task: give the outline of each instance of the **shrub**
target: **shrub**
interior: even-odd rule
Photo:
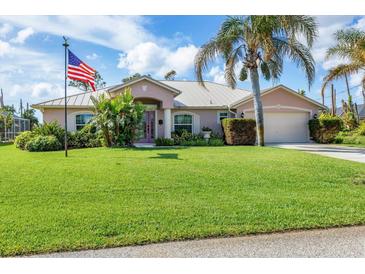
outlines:
[[[349,111],[350,112],[345,112],[342,116],[342,118],[344,125],[348,130],[352,130],[356,128],[358,124],[354,113]]]
[[[341,118],[337,116],[333,116],[329,114],[324,114],[324,113],[320,115],[318,119],[310,119],[308,125],[309,125],[310,135],[313,139],[314,140],[319,143],[330,143],[335,142],[336,137],[342,128],[342,122]],[[341,138],[337,138],[336,142],[339,142]]]
[[[184,129],[174,132],[172,132],[172,136],[175,145],[183,145],[190,141],[195,141],[201,139],[203,139],[203,137],[204,136],[200,135],[193,134]]]
[[[191,146],[217,146],[224,145],[224,142],[221,136],[222,135],[211,133],[211,137],[208,142],[204,139],[202,134],[192,134],[185,130],[181,130],[176,132],[172,132],[172,136],[174,144],[174,145]]]
[[[224,140],[219,138],[211,138],[209,141],[209,146],[223,146],[224,144]]]
[[[59,142],[60,143],[63,145],[64,145],[64,140],[65,130],[55,121],[54,121],[50,123],[45,123],[36,127],[35,127],[33,131],[35,135],[48,136],[55,136]]]
[[[90,131],[84,130],[86,131],[83,130],[74,132],[68,134],[68,146],[71,148],[83,148],[100,147],[101,145],[101,141],[99,135],[96,133],[91,133]]]
[[[357,133],[362,136],[365,136],[365,122],[364,122],[360,123],[360,124],[357,130]]]
[[[256,141],[256,123],[254,119],[232,118],[226,118],[222,120],[223,131],[224,129],[225,140],[228,145],[254,145]]]
[[[26,148],[26,144],[35,136],[33,132],[29,131],[24,131],[16,137],[15,142],[16,147],[20,149],[25,150]]]
[[[159,137],[161,138],[156,138],[155,141],[156,146],[172,146],[174,145],[174,141],[173,139],[165,138]]]
[[[181,145],[186,146],[207,146],[210,144],[204,139],[198,139],[196,140],[191,140],[183,141],[181,144]]]
[[[29,140],[26,145],[26,149],[33,152],[34,151],[51,151],[60,150],[62,147],[61,143],[58,140],[55,136],[50,135],[48,136],[38,135]]]

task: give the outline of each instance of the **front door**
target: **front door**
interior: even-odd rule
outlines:
[[[145,142],[149,143],[153,142],[154,137],[155,133],[155,111],[145,111],[142,123],[141,136],[139,142]]]

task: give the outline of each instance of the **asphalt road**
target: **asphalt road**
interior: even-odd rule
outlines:
[[[79,258],[88,257],[118,257],[129,258],[156,257],[160,258],[175,257],[191,258],[192,257],[365,257],[365,226],[350,227],[302,231],[267,234],[239,237],[196,240],[145,245],[143,246],[134,246],[85,251],[56,253],[39,255],[34,257],[75,257]]]

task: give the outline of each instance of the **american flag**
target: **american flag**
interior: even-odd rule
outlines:
[[[95,70],[82,61],[74,54],[69,50],[68,51],[68,74],[67,74],[69,79],[80,81],[86,83],[88,83],[91,87],[93,91],[96,91],[95,86]]]

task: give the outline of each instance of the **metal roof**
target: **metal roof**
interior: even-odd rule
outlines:
[[[158,81],[164,86],[171,87],[171,90],[175,90],[181,92],[174,99],[174,106],[177,108],[189,107],[214,108],[218,108],[225,107],[251,94],[250,92],[242,89],[232,89],[224,85],[211,82],[205,82],[205,88],[196,81],[183,81],[176,80],[172,81]],[[111,92],[129,84],[128,82],[126,85],[116,85],[97,90],[97,92],[84,92],[68,96],[67,101],[68,107],[81,108],[85,107],[86,108],[93,106],[90,96],[97,96],[103,93]],[[64,97],[62,97],[32,105],[32,107],[37,109],[48,108],[64,108]],[[151,81],[158,82],[155,80],[151,79]],[[148,80],[150,79],[142,78],[140,80],[144,79]],[[133,81],[134,84],[137,81]]]
[[[90,98],[92,96],[96,97],[104,93],[110,89],[110,88],[114,88],[116,86],[112,86],[100,89],[99,89],[95,92],[84,92],[72,95],[67,96],[67,103],[68,107],[72,107],[83,108],[83,107],[88,108],[93,106],[92,102]],[[65,103],[64,97],[46,101],[37,104],[33,104],[32,107],[37,109],[46,108],[63,108]]]
[[[183,107],[204,107],[206,108],[227,106],[236,101],[242,98],[250,95],[250,92],[242,89],[232,89],[224,85],[211,82],[204,82],[205,87],[195,81],[182,81],[175,80],[171,81],[160,81],[181,91],[181,94],[175,97],[174,104],[176,108]]]
[[[168,80],[158,81],[147,77],[143,77],[125,84],[111,86],[95,91],[97,92],[84,92],[68,96],[67,101],[68,107],[73,108],[89,108],[93,106],[91,99],[91,96],[98,96],[101,94],[115,91],[125,86],[144,80],[150,81],[153,83],[160,83],[160,86],[164,87],[172,91],[176,95],[174,98],[174,108],[225,108],[228,106],[234,107],[253,98],[252,97],[252,93],[246,90],[240,89],[239,88],[233,89],[225,85],[207,81],[204,82],[205,88],[198,81],[182,81],[178,80],[166,81]],[[32,107],[37,109],[48,108],[64,108],[64,97],[61,98],[55,99],[32,105]],[[291,92],[299,96],[296,92],[283,85],[279,85],[274,87],[262,90],[262,95],[266,94],[280,87],[282,87]],[[305,96],[300,96],[300,97],[321,107],[326,108],[319,103]]]

